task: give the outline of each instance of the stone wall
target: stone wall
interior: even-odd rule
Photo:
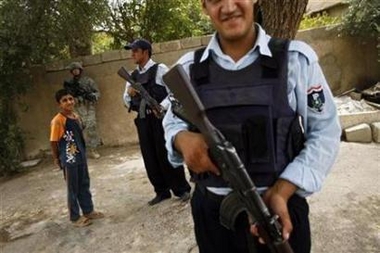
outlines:
[[[58,109],[54,99],[54,92],[62,87],[63,80],[71,76],[65,68],[71,61],[82,61],[85,68],[85,73],[94,79],[98,84],[101,92],[101,96],[97,109],[99,131],[104,144],[111,146],[132,144],[138,141],[134,124],[135,113],[128,113],[123,104],[122,95],[124,91],[125,83],[116,73],[121,66],[125,66],[129,70],[133,70],[135,66],[131,58],[130,52],[125,50],[115,50],[110,52],[73,59],[54,62],[43,66],[36,66],[33,70],[33,88],[26,96],[21,99],[20,116],[20,123],[26,134],[26,141],[25,156],[29,158],[34,157],[44,151],[49,149],[49,142],[50,122]],[[376,41],[364,42],[357,38],[339,38],[335,29],[329,30],[322,28],[300,32],[296,38],[306,41],[315,49],[320,58],[321,65],[334,93],[338,94],[360,84],[375,83],[375,80],[380,80],[379,64],[376,60]],[[152,57],[155,61],[162,62],[170,66],[182,55],[187,52],[208,44],[210,36],[183,39],[162,43],[153,44],[154,53]]]

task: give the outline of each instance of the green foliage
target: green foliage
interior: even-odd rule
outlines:
[[[83,52],[91,54],[91,41],[94,27],[101,27],[109,15],[109,8],[107,0],[66,0],[48,1],[26,0],[3,0],[0,5],[1,11],[6,17],[1,17],[2,25],[0,28],[3,32],[7,31],[6,37],[12,37],[14,33],[28,39],[25,45],[25,50],[30,50],[27,59],[34,64],[42,64],[52,61],[67,58],[73,58],[83,54]]]
[[[0,143],[0,175],[5,175],[17,171],[22,157],[23,143],[22,132],[18,125],[13,106],[16,105],[14,101],[18,95],[26,92],[30,78],[27,66],[31,50],[30,43],[30,38],[27,34],[28,29],[27,25],[29,21],[28,16],[21,12],[21,8],[15,8],[14,3],[19,4],[19,1],[2,1],[0,7],[0,46],[2,50],[0,52],[0,109],[0,135],[2,139]],[[19,22],[12,22],[14,18],[20,18]]]
[[[14,173],[20,169],[20,162],[22,158],[22,152],[24,143],[23,138],[23,134],[21,130],[17,125],[17,121],[14,117],[14,113],[7,110],[3,104],[0,107],[0,135],[2,136],[2,140],[0,143],[0,176],[9,175]]]
[[[100,32],[98,33],[94,33],[92,37],[93,44],[92,45],[92,50],[93,54],[96,54],[104,52],[109,50],[113,47],[112,46],[114,39],[108,34],[104,32]]]
[[[378,61],[380,62],[380,4],[380,0],[348,0],[349,8],[347,13],[343,16],[342,25],[340,29],[343,34],[354,36],[358,36],[370,38],[377,38],[378,44],[377,46],[378,50]]]
[[[347,12],[343,17],[342,22],[342,26],[341,30],[346,34],[353,35],[358,35],[366,37],[375,37],[379,36],[380,32],[380,1],[376,0],[348,0],[349,8]]]
[[[107,0],[61,0],[59,1],[53,1],[54,3],[49,6],[49,11],[51,11],[51,23],[55,25],[52,28],[52,32],[56,33],[53,38],[58,39],[64,43],[68,48],[71,57],[91,54],[92,37],[94,33],[94,29],[98,27],[102,27],[109,16],[109,8]]]
[[[340,18],[338,17],[332,17],[328,15],[326,14],[328,13],[324,13],[321,15],[317,15],[316,17],[312,17],[305,15],[304,16],[302,20],[300,25],[299,30],[309,29],[321,27],[331,25],[336,24],[340,22]]]
[[[202,12],[199,0],[190,0],[186,1],[180,0],[132,0],[128,1],[118,1],[113,5],[109,29],[108,31],[115,39],[113,47],[118,49],[127,41],[131,41],[136,38],[141,37],[145,38],[151,41],[158,42],[173,40],[187,37],[198,36],[212,32],[211,27],[206,17]]]
[[[91,40],[93,27],[102,25],[103,20],[108,16],[108,0],[61,0],[49,1],[27,0],[0,0],[0,7],[0,85],[0,135],[2,139],[0,143],[0,176],[17,171],[21,160],[24,142],[22,130],[17,123],[16,105],[20,96],[26,93],[31,86],[31,77],[29,71],[29,67],[34,64],[43,64],[50,61],[63,58],[74,57],[82,53],[79,49],[89,47],[87,43]]]

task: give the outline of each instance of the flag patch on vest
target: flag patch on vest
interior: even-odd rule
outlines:
[[[308,97],[308,107],[312,110],[316,112],[322,112],[324,107],[325,101],[322,85],[317,85],[319,86],[314,86],[309,89],[308,89],[307,93]]]

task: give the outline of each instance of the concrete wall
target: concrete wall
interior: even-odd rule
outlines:
[[[319,61],[328,82],[334,94],[336,95],[348,90],[353,87],[364,88],[374,84],[380,80],[380,64],[377,60],[376,40],[363,40],[362,38],[350,37],[339,37],[336,26],[328,28],[323,28],[307,30],[298,33],[296,38],[304,41],[310,44],[319,56]]]
[[[331,17],[341,17],[347,12],[348,8],[348,4],[344,3],[338,3],[332,6],[315,10],[307,10],[307,14],[312,17],[317,17],[324,14]],[[320,7],[320,2],[319,5],[316,7]],[[315,5],[310,7],[314,7],[315,9]]]
[[[348,4],[346,4],[342,3],[342,4],[334,6],[327,10],[327,15],[333,17],[341,17],[347,12],[348,8]]]
[[[91,77],[98,83],[101,93],[101,97],[97,109],[99,131],[104,144],[111,146],[132,144],[138,141],[133,120],[135,113],[128,113],[123,104],[122,95],[124,91],[125,83],[116,73],[121,66],[125,66],[129,70],[136,68],[131,58],[130,52],[125,50],[117,50],[100,54],[83,57],[76,59],[58,61],[44,66],[36,66],[33,70],[33,88],[26,96],[21,99],[22,104],[27,105],[27,111],[20,111],[20,124],[27,134],[26,141],[25,156],[29,158],[36,156],[42,152],[49,149],[49,142],[50,122],[58,109],[54,99],[54,92],[62,87],[63,80],[71,75],[64,68],[70,62],[74,60],[82,61],[85,68],[85,73]],[[370,83],[380,79],[379,65],[376,60],[376,46],[375,41],[365,42],[355,38],[338,38],[336,30],[318,29],[300,32],[296,38],[306,41],[312,46],[320,57],[320,62],[334,93],[338,94],[364,81]],[[211,37],[205,36],[153,44],[154,54],[152,58],[156,61],[171,65],[183,54],[207,44]]]

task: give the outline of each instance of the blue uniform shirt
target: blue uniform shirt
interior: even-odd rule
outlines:
[[[305,147],[295,159],[288,165],[280,176],[298,186],[297,194],[305,197],[319,190],[324,180],[331,169],[339,150],[341,130],[337,113],[332,94],[323,74],[316,54],[310,46],[300,41],[291,41],[289,47],[288,78],[288,98],[290,106],[302,116],[306,140]],[[257,40],[253,48],[237,62],[227,55],[223,53],[218,43],[217,34],[213,35],[201,59],[201,63],[210,55],[217,64],[227,70],[239,70],[246,67],[256,60],[259,55],[273,56],[268,46],[270,38],[260,26],[256,25],[258,32]],[[175,136],[179,131],[187,129],[187,124],[174,115],[169,109],[163,121],[165,131],[166,147],[168,151],[169,161],[176,167],[182,164],[183,160],[179,153],[173,149],[173,141]],[[189,67],[193,62],[194,51],[181,56],[177,63],[182,65],[188,74]],[[223,189],[209,189],[216,193],[223,194],[228,192]]]

